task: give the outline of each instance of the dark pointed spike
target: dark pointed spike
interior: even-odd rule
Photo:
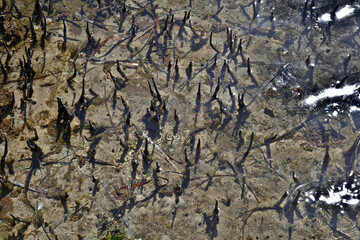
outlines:
[[[213,68],[215,68],[217,64],[217,55],[216,53],[214,61]]]
[[[86,32],[89,44],[93,47],[95,48],[95,43],[94,45],[93,39],[90,33],[89,28],[89,22],[87,22]]]
[[[111,72],[111,70],[108,70],[108,72],[111,78],[114,82],[116,82],[116,78],[114,76]]]
[[[323,176],[326,172],[330,161],[329,149],[329,145],[326,146],[326,151],[323,162],[321,173]]]
[[[155,169],[156,173],[160,173],[161,172],[161,168],[158,162],[156,162],[156,171]]]
[[[83,76],[82,83],[82,90],[81,95],[77,103],[78,106],[80,106],[84,105],[85,101],[85,76]]]
[[[238,36],[237,34],[234,34],[233,43],[233,50],[235,50],[237,46],[237,42]]]
[[[145,156],[149,156],[148,144],[148,140],[149,139],[145,138],[145,143],[144,154]]]
[[[120,74],[121,71],[119,61],[117,58],[117,70]]]
[[[91,35],[89,29],[89,22],[87,22],[86,31],[87,37],[89,42],[91,42]]]
[[[30,61],[31,63],[31,59],[33,54],[33,50],[31,48],[27,48],[27,50]]]
[[[25,45],[26,62],[24,57],[23,56],[24,63],[24,67],[25,67],[30,64],[31,64],[31,58],[28,51],[27,47]]]
[[[126,122],[127,125],[130,126],[131,114],[130,110],[127,115]]]
[[[347,178],[347,182],[345,186],[347,189],[352,189],[355,188],[351,186],[353,185],[355,179],[355,175],[354,172],[351,172],[349,176]]]
[[[270,16],[270,18],[269,18],[271,22],[274,20],[274,15],[273,11],[271,11]]]
[[[244,98],[245,93],[244,91],[241,95],[241,98],[240,96],[240,92],[238,95],[238,101],[239,111],[243,111],[245,107]]]
[[[249,154],[252,147],[252,146],[254,139],[254,134],[256,133],[252,132],[249,145],[246,152],[245,152],[241,161],[242,164],[246,159]]]
[[[124,0],[124,2],[122,8],[122,13],[125,14],[126,12],[126,3],[125,5],[126,0]]]
[[[230,94],[231,99],[235,98],[234,97],[234,96],[231,89],[230,84],[228,84],[229,96]]]
[[[167,106],[165,101],[163,101],[163,108],[164,112],[167,112],[168,111]]]
[[[247,71],[248,75],[251,75],[251,71],[250,62],[250,58],[248,58],[247,61]]]
[[[216,217],[220,216],[219,215],[218,200],[216,200],[215,205],[214,211],[213,212]]]
[[[67,35],[67,30],[66,25],[64,19],[63,20],[63,33],[64,39],[62,45],[62,52],[65,52],[66,51]]]
[[[47,35],[47,25],[46,18],[44,14],[42,14],[42,18],[43,24],[41,24],[43,33],[43,35]]]
[[[164,27],[162,31],[165,31],[167,28],[168,21],[169,19],[169,15],[167,15],[165,22]]]
[[[310,63],[310,56],[309,54],[305,62],[307,67],[309,67]]]
[[[59,107],[57,108],[62,110],[64,106],[61,100],[61,98],[57,97],[58,106]]]
[[[256,7],[256,3],[255,0],[253,0],[252,4],[253,8],[253,16],[252,20],[254,21],[257,15]]]
[[[94,134],[96,129],[94,125],[92,124],[90,120],[88,121],[89,125],[89,129],[91,134],[93,135]]]
[[[123,142],[121,138],[120,137],[119,142],[121,147],[125,148],[126,146],[124,142]]]
[[[175,69],[175,75],[178,76],[179,76],[179,72],[178,59],[176,60]]]
[[[125,74],[121,69],[119,62],[119,60],[117,60],[117,70],[118,72],[121,76],[123,78],[126,80],[127,78]]]
[[[187,148],[185,148],[184,151],[184,157],[185,161],[187,164],[191,162],[190,161],[187,154]]]
[[[154,96],[150,103],[150,111],[155,111],[156,110],[155,103],[155,99],[154,101],[155,97]]]
[[[36,35],[36,33],[34,29],[33,23],[30,17],[29,18],[30,24],[31,36],[31,40],[33,44],[35,44],[37,40]]]
[[[20,73],[20,77],[24,76],[24,68],[22,60],[19,58]]]
[[[38,134],[36,128],[34,128],[34,139],[33,137],[32,141],[37,141],[39,139]]]
[[[209,40],[211,48],[212,46],[213,48],[212,44],[213,46],[212,35],[213,37],[213,32],[211,32],[210,36],[210,40]]]
[[[242,130],[240,129],[238,133],[238,136],[240,140],[243,140],[242,134]]]
[[[152,80],[156,94],[158,96],[156,96],[159,102],[162,103],[162,100],[161,95],[156,85],[154,78],[152,76]]]
[[[198,141],[196,149],[198,149],[195,151],[200,151],[201,147],[201,140],[199,137]]]
[[[53,8],[53,0],[49,0],[48,9],[48,15],[52,14]]]
[[[122,96],[120,96],[122,103],[125,109],[129,107],[128,106],[126,102]]]
[[[191,60],[187,69],[186,67],[186,74],[188,79],[190,80],[191,79],[192,71],[192,62]]]
[[[174,118],[175,122],[179,122],[180,121],[175,108],[174,109]]]
[[[187,16],[187,11],[185,11],[183,20],[183,24],[187,23],[186,22]]]
[[[30,84],[27,89],[28,90],[27,93],[28,96],[26,97],[29,99],[31,99],[33,94],[34,90],[33,86]]]
[[[218,78],[218,83],[216,87],[213,95],[212,96],[211,100],[213,100],[217,99],[217,95],[220,89],[220,78]]]
[[[132,27],[132,36],[135,37],[136,35],[136,28],[134,24]]]
[[[190,19],[190,15],[191,11],[190,9],[186,17],[187,21],[188,20]]]
[[[296,175],[295,171],[293,171],[292,176],[295,183],[298,183],[298,179]]]
[[[42,8],[40,0],[35,0],[35,5],[32,17],[33,17],[34,22],[37,24],[39,24],[42,18]]]
[[[100,10],[101,6],[102,8],[101,0],[97,0],[97,2]]]
[[[73,65],[74,71],[73,75],[71,76],[67,79],[67,83],[71,85],[71,81],[77,76],[77,70],[76,66],[75,61],[73,61]]]
[[[152,49],[154,45],[154,36],[151,40],[150,42],[149,40],[149,46],[148,50],[146,54],[146,58],[151,60],[151,57]]]
[[[147,81],[149,86],[149,90],[153,98],[155,98],[156,97],[154,91],[152,89],[151,85],[149,81]]]
[[[237,51],[238,52],[241,54],[242,54],[242,38],[240,38],[240,40]]]
[[[174,14],[172,14],[171,17],[171,24],[175,23],[174,22]]]
[[[171,66],[171,64],[172,66],[171,61],[168,62],[168,67],[167,68],[168,74],[170,74]]]
[[[21,19],[22,18],[22,14],[19,10],[14,1],[15,0],[11,0],[11,2],[10,13],[13,17],[12,10],[14,7],[17,14],[17,19]],[[4,5],[5,0],[3,2],[3,8],[6,7],[6,4]]]
[[[198,84],[197,98],[200,99],[201,97],[201,83]]]
[[[279,200],[275,205],[280,205],[288,196],[289,194],[286,190]]]
[[[64,107],[60,98],[58,96],[57,100],[58,104],[58,109],[57,124],[57,128],[59,128],[60,124],[60,123],[63,119],[64,109]],[[56,137],[59,138],[59,137],[60,136]],[[59,129],[57,130],[59,131]]]

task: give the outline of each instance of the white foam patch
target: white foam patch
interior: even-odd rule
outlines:
[[[359,85],[357,84],[353,84],[355,85],[349,85],[345,86],[342,88],[338,88],[332,87],[334,88],[329,88],[325,89],[322,91],[317,95],[312,95],[308,97],[304,100],[304,103],[307,105],[314,105],[319,101],[328,98],[330,98],[342,96],[346,96],[354,94],[358,91]]]
[[[330,191],[328,192],[329,196],[327,196],[321,195],[319,199],[319,200],[324,202],[328,204],[333,204],[340,203],[342,199],[342,197],[346,195],[347,191],[346,189],[341,190],[343,191],[338,192]]]
[[[331,20],[331,15],[330,13],[326,13],[322,15],[318,18],[318,22],[323,23],[330,22]]]
[[[345,5],[345,6],[339,9],[335,12],[335,20],[340,21],[344,19],[348,18],[354,15],[356,10],[360,9],[360,5],[352,5],[354,6],[349,5]],[[330,13],[325,13],[318,18],[318,22],[323,23],[327,23],[332,21]]]
[[[355,106],[351,106],[349,110],[351,112],[356,112],[360,111],[360,108]]]
[[[336,20],[341,20],[348,17],[352,16],[354,13],[356,8],[349,5],[346,5],[335,13],[336,17]]]
[[[351,205],[355,205],[359,203],[359,199],[351,199],[347,201],[347,204]]]
[[[357,191],[353,191],[350,189],[346,188],[346,182],[344,182],[342,186],[342,191],[340,186],[336,188],[340,191],[336,192],[332,189],[331,187],[329,192],[328,190],[328,196],[324,195],[320,196],[319,200],[327,204],[332,205],[337,205],[341,207],[343,207],[343,203],[344,204],[354,205],[359,204],[360,200],[356,198],[358,197],[358,195]],[[348,199],[343,198],[346,196],[350,198]]]

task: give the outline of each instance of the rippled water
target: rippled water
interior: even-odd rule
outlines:
[[[359,1],[205,1],[58,1],[4,1],[1,8],[0,27],[2,40],[0,110],[1,150],[0,237],[12,239],[86,239],[105,238],[109,233],[131,239],[354,239],[359,238],[357,219],[359,206],[358,165],[360,115],[359,84]]]

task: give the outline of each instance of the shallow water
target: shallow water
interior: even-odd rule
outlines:
[[[20,239],[84,239],[105,238],[109,233],[131,239],[359,239],[357,219],[358,204],[359,100],[358,40],[359,6],[357,1],[225,1],[124,1],[43,1],[38,12],[34,1],[15,1],[16,7],[6,0],[2,3],[1,36],[11,55],[10,59],[3,44],[1,48],[1,148],[0,237],[16,236]],[[35,37],[30,25],[30,18],[34,25]],[[47,22],[45,35],[43,21]]]

